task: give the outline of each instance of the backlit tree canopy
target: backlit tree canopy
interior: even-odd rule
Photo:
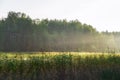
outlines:
[[[40,20],[38,19],[34,20],[30,18],[30,17],[23,13],[17,12],[9,12],[7,18],[0,20],[0,51],[95,51],[99,52],[108,50],[109,48],[112,50],[119,50],[120,46],[117,44],[119,41],[119,32],[109,33],[109,31],[107,35],[107,32],[100,33],[94,28],[91,25],[83,24],[77,20],[70,21],[64,20],[58,20],[56,19],[52,20],[44,19]]]

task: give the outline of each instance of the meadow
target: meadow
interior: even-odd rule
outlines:
[[[0,52],[0,80],[120,80],[120,54],[118,53],[115,54],[111,53],[96,53],[78,52],[8,52],[10,53],[4,52]]]

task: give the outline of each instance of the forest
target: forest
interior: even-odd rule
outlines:
[[[73,51],[74,52],[112,52],[112,53],[119,52],[120,48],[120,42],[119,44],[120,38],[120,32],[107,32],[109,31],[101,32],[97,31],[94,27],[88,24],[82,23],[76,19],[76,20],[67,21],[66,19],[62,20],[54,19],[53,20],[47,19],[32,19],[27,15],[25,13],[9,11],[7,18],[4,18],[0,19],[0,51],[5,51],[10,52],[8,51],[22,52],[26,51],[29,52],[33,51],[46,52],[63,52],[61,51],[69,52]]]
[[[69,21],[65,19],[61,20],[55,19],[33,19],[29,16],[24,13],[18,12],[10,11],[7,16],[8,17],[0,19],[0,80],[120,80],[120,47],[120,32],[107,32],[109,31],[100,32],[95,29],[94,26],[85,23],[81,23],[78,19]]]

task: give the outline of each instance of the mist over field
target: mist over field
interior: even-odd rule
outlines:
[[[11,11],[10,13],[9,11],[7,18],[4,18],[0,20],[0,51],[49,51],[68,51],[93,52],[119,52],[120,48],[119,42],[120,40],[120,32],[107,32],[109,31],[103,32],[98,32],[95,28],[90,25],[84,23],[84,24],[77,20],[67,21],[66,19],[62,20],[53,19],[55,20],[44,19],[38,20],[40,19],[32,19],[24,13],[19,12],[15,12]]]
[[[120,0],[33,0],[35,1],[29,0],[0,0],[0,80],[120,80],[120,22],[120,10],[119,12],[120,4]]]

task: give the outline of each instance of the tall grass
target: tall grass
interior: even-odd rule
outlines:
[[[40,52],[38,53],[0,53],[0,80],[120,80],[120,55],[118,54],[110,54],[104,53],[106,54],[98,53],[86,53],[68,52],[59,52],[61,53],[55,52],[48,52],[44,53]]]

